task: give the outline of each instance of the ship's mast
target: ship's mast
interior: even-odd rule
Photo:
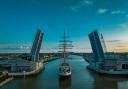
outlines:
[[[72,47],[71,42],[73,41],[67,40],[66,32],[64,28],[64,31],[63,38],[64,39],[60,40],[59,49],[63,49],[62,50],[58,52],[62,52],[63,56],[64,62],[66,62],[67,54],[67,50],[65,49],[72,49],[73,45]]]
[[[65,28],[64,31],[64,42],[63,46],[64,50],[63,50],[64,62],[66,62],[66,37]]]

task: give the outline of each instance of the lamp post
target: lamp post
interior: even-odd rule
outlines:
[[[25,75],[26,71],[23,71],[24,75],[24,81],[25,79]]]

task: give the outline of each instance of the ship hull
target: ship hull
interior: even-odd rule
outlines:
[[[71,78],[71,75],[59,75],[59,78],[62,79],[67,79]]]
[[[67,78],[71,76],[71,69],[68,63],[63,63],[60,65],[59,72],[59,77],[62,78]]]

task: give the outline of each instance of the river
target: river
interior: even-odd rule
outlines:
[[[25,78],[17,78],[13,80],[7,84],[2,87],[1,89],[128,89],[128,78],[123,78],[108,76],[102,76],[95,73],[87,69],[86,67],[88,64],[89,63],[85,62],[83,58],[79,56],[75,56],[73,55],[69,57],[71,58],[67,60],[71,66],[72,71],[72,75],[70,79],[64,80],[60,80],[58,74],[59,71],[58,70],[59,66],[62,61],[62,59],[60,59],[52,61],[45,65],[45,70],[43,71],[38,75],[33,77]]]

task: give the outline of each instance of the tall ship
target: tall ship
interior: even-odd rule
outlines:
[[[32,47],[31,52],[29,54],[22,57],[18,59],[10,60],[8,60],[0,61],[0,65],[1,64],[4,66],[9,66],[8,73],[9,76],[17,76],[15,77],[20,76],[26,76],[35,75],[42,71],[44,68],[43,60],[40,60],[39,55],[40,50],[42,42],[43,36],[43,32],[40,31],[42,30],[37,30],[37,31]]]
[[[59,69],[59,74],[60,78],[67,78],[71,77],[72,72],[71,71],[71,67],[67,60],[69,58],[67,58],[69,54],[68,53],[66,49],[71,49],[72,45],[71,46],[71,41],[67,40],[66,37],[67,39],[66,34],[64,29],[64,33],[63,40],[60,41],[60,43],[59,48],[63,50],[59,51],[62,52],[63,56],[63,62],[60,64]]]

